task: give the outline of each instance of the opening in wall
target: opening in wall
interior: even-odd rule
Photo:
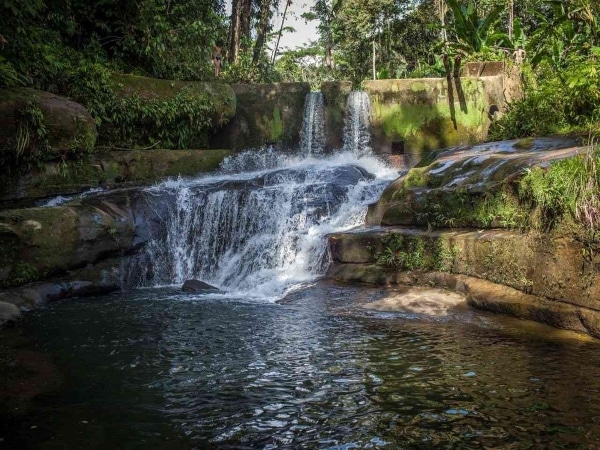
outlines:
[[[392,142],[391,149],[391,154],[394,155],[405,155],[405,145],[404,141],[401,141],[397,142]]]

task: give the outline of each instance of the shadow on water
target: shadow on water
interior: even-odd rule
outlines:
[[[1,331],[0,355],[7,365],[2,371],[0,445],[9,448],[225,448],[329,448],[592,448],[598,446],[600,358],[597,343],[552,335],[547,328],[525,328],[522,323],[461,308],[444,317],[366,310],[361,307],[386,295],[386,290],[321,283],[294,293],[278,305],[234,299],[189,296],[167,289],[146,289],[122,295],[58,303],[38,313],[30,314],[20,328]]]

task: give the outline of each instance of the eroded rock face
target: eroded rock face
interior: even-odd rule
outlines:
[[[524,226],[530,215],[530,206],[520,204],[515,187],[525,174],[525,169],[549,166],[552,162],[575,156],[583,150],[575,139],[540,138],[515,141],[497,142],[472,146],[453,148],[436,152],[389,186],[376,204],[369,208],[367,222],[372,225],[385,225],[494,228]]]
[[[16,286],[49,277],[66,275],[70,271],[80,270],[111,258],[121,258],[133,253],[161,229],[161,215],[169,199],[148,195],[141,189],[130,189],[99,196],[84,198],[59,207],[43,207],[4,211],[0,212],[0,287]],[[111,268],[97,268],[101,271],[110,272]]]

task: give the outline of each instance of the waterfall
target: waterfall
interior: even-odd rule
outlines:
[[[324,275],[329,263],[326,241],[327,234],[352,228],[363,223],[368,204],[374,202],[387,184],[397,174],[372,157],[358,159],[354,154],[343,153],[323,159],[283,157],[278,167],[247,173],[228,173],[186,181],[172,181],[149,189],[149,194],[176,197],[165,220],[164,235],[156,238],[147,248],[152,274],[148,284],[153,286],[179,284],[188,279],[197,278],[216,286],[232,295],[272,300],[279,299],[292,289],[315,280]],[[257,153],[256,162],[273,160]],[[251,157],[249,153],[239,157],[246,161]],[[235,161],[229,161],[225,166],[236,167]]]
[[[325,144],[325,139],[323,115],[323,109],[324,101],[322,92],[310,92],[307,96],[305,104],[303,123],[301,134],[301,151],[308,156],[322,154]]]
[[[343,146],[346,151],[351,152],[358,156],[362,156],[371,154],[370,116],[370,100],[368,94],[363,91],[352,91],[349,95],[343,139]]]
[[[147,284],[155,286],[180,284],[189,279],[199,279],[218,287],[229,296],[267,300],[279,299],[292,290],[323,276],[329,264],[326,237],[330,233],[347,230],[363,224],[368,205],[377,200],[385,187],[398,174],[372,155],[369,143],[369,98],[365,92],[352,92],[349,97],[343,149],[337,154],[324,157],[323,95],[315,92],[308,95],[305,109],[300,156],[285,155],[272,148],[248,151],[226,160],[218,174],[190,180],[169,181],[148,189],[148,194],[170,199],[170,206],[164,219],[164,231],[148,245],[149,277]]]

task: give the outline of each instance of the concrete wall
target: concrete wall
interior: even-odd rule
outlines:
[[[231,86],[236,96],[237,102],[237,109],[234,117],[226,126],[214,134],[210,140],[210,148],[225,148],[238,151],[243,149],[256,148],[268,144],[276,144],[284,146],[293,146],[298,144],[303,119],[304,107],[306,96],[310,91],[309,83],[274,83],[272,84],[240,84]]]
[[[342,148],[343,142],[343,135],[348,96],[352,89],[352,82],[348,81],[327,81],[322,84],[321,89],[324,99],[324,120],[326,144],[326,151],[330,151]]]
[[[391,157],[397,162],[408,167],[414,166],[428,151],[463,144],[473,144],[485,141],[491,121],[500,116],[506,108],[507,104],[522,96],[521,75],[518,66],[508,66],[503,62],[466,63],[461,70],[461,78],[453,78],[449,84],[446,78],[407,79],[366,81],[364,87],[371,99],[371,125],[374,152]]]

